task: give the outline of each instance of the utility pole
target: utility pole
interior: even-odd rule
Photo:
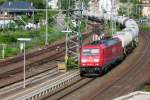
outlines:
[[[114,1],[112,0],[112,12],[111,14],[112,20],[116,14],[116,6]],[[116,22],[112,21],[112,36],[116,31]]]
[[[128,7],[128,11],[127,15],[129,18],[130,14],[130,0],[128,0],[128,4],[127,2],[128,6],[126,7]]]
[[[66,10],[67,19],[70,20],[69,22],[68,20],[67,25],[67,30],[62,32],[66,32],[66,54],[65,58],[71,57],[73,59],[77,61],[79,61],[79,52],[81,44],[81,35],[80,28],[81,20],[80,22],[82,15],[82,8],[83,6],[81,0],[73,0],[71,1],[69,0],[68,4],[69,4],[68,10]],[[70,21],[71,21],[75,21],[75,25],[74,28],[76,29],[71,29],[70,24]]]
[[[45,45],[49,44],[48,43],[48,9],[47,11],[48,5],[48,0],[46,0],[46,28],[45,41]]]

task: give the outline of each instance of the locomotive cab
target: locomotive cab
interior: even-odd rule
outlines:
[[[81,47],[80,60],[80,71],[81,75],[84,74],[88,73],[93,74],[99,74],[101,70],[100,71],[100,66],[102,66],[102,57],[100,56],[102,52],[100,47],[98,46],[94,46],[90,45],[92,46],[87,46],[86,48],[86,46],[82,48]]]
[[[123,50],[121,41],[117,38],[109,38],[111,39],[106,39],[98,41],[97,40],[94,44],[83,46],[81,47],[80,56],[80,74],[81,76],[86,75],[101,75],[103,72],[103,70],[107,70],[107,68],[118,60],[122,59],[123,55]]]
[[[99,56],[100,50],[99,48],[83,48],[82,53],[81,65],[84,66],[94,66],[99,65],[99,60],[100,60]]]

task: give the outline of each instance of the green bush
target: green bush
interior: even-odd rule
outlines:
[[[150,65],[150,58],[148,62]]]
[[[150,32],[150,25],[146,25],[142,26],[143,28],[143,30],[149,30]]]
[[[14,48],[16,47],[12,48],[8,47],[5,49],[5,56],[7,57],[11,57],[9,56],[15,55],[19,52],[19,48]]]
[[[67,69],[70,69],[68,70],[73,69],[77,69],[78,67],[78,62],[73,59],[70,57],[68,57],[67,64]]]
[[[149,92],[150,92],[150,85],[146,85],[145,87],[144,85],[144,91]]]
[[[68,8],[73,8],[74,3],[76,3],[72,0],[59,0],[59,2],[61,5],[61,9],[66,10],[70,9]]]
[[[5,43],[6,45],[11,44],[9,45],[16,44],[18,46],[20,45],[16,43],[18,43],[17,38],[23,37],[26,38],[24,37],[28,38],[32,38],[32,41],[30,43],[26,43],[26,49],[30,49],[35,47],[40,46],[45,44],[45,32],[46,34],[45,30],[46,30],[45,26],[42,26],[42,27],[36,30],[28,30],[24,31],[21,29],[15,29],[15,32],[14,30],[10,30],[9,28],[9,30],[1,31],[0,34],[0,43]],[[51,43],[63,37],[65,33],[60,33],[60,30],[53,26],[50,26],[49,24],[48,29],[48,42]],[[6,56],[8,57],[14,55],[16,55],[18,52],[19,47],[15,47],[13,48],[12,46],[8,46],[6,49]]]
[[[85,30],[86,25],[85,21],[81,21],[80,30],[80,32],[84,32]]]
[[[17,41],[17,40],[13,35],[9,35],[7,34],[5,35],[1,35],[0,38],[0,43],[13,43]]]

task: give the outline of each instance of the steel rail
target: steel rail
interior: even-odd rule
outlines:
[[[30,84],[36,83],[37,82],[46,78],[51,77],[59,73],[58,69],[56,68],[52,68],[54,69],[49,69],[49,70],[36,76],[31,77],[27,79],[26,80],[26,86]],[[24,82],[21,81],[16,83],[15,83],[6,87],[0,89],[0,95],[2,95],[10,92],[14,90],[16,90],[20,88],[22,88],[22,83]]]
[[[139,71],[135,72],[137,71],[134,71],[139,69],[136,67],[131,68],[133,67],[131,67],[126,71],[120,76],[119,77],[118,79],[114,81],[109,83],[110,84],[106,84],[108,85],[104,87],[96,93],[94,93],[96,94],[92,96],[88,99],[91,100],[98,98],[102,96],[104,92],[108,91],[108,90],[120,81],[124,79],[123,77],[127,78],[126,79],[130,78],[125,75],[129,75],[127,74],[131,71],[132,72],[134,72],[129,74],[134,74],[134,76],[139,74]],[[140,66],[142,62],[141,61],[143,58],[148,57],[147,52],[145,51],[149,50],[150,46],[150,44],[146,44],[145,47],[144,52],[146,53],[142,54],[142,56],[134,63],[135,64],[131,66]],[[148,37],[144,35],[145,39],[146,39],[145,43],[148,42],[149,42],[149,37]],[[124,92],[123,88],[121,92],[118,93],[121,94]],[[143,67],[138,67],[141,68]]]
[[[78,76],[79,75],[79,71],[70,71],[72,72],[68,72],[51,80],[49,80],[37,86],[32,87],[34,88],[25,89],[25,90],[18,93],[15,93],[15,94],[5,98],[3,99],[8,100],[14,100],[12,99],[19,100],[32,100],[37,98],[48,93],[49,92],[50,92],[58,88],[59,88],[64,85],[68,83],[74,79],[74,77]]]

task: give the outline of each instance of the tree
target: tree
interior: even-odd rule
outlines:
[[[138,4],[142,3],[138,0],[120,0],[121,3],[122,1],[122,6],[121,4],[119,11],[117,12],[121,15],[127,15],[128,17],[128,13],[130,17],[137,18],[140,16],[141,16],[142,12],[142,7],[140,7],[140,10],[137,14],[137,4]]]
[[[45,8],[46,0],[42,1],[44,0],[25,0],[28,2],[32,2],[35,8],[36,8],[40,9]]]
[[[131,1],[133,4],[133,8],[131,12],[133,17],[137,19],[138,18],[142,16],[142,6],[137,6],[137,4],[141,4],[141,1],[137,0],[133,0]],[[141,8],[138,10],[136,9]],[[138,11],[138,12],[137,13],[137,11]]]
[[[59,2],[61,9],[66,10],[70,9],[68,8],[73,8],[74,2],[74,0],[59,0]]]
[[[120,0],[121,3],[123,3],[127,2],[127,0]]]
[[[3,4],[5,1],[6,0],[0,0],[0,4]]]

